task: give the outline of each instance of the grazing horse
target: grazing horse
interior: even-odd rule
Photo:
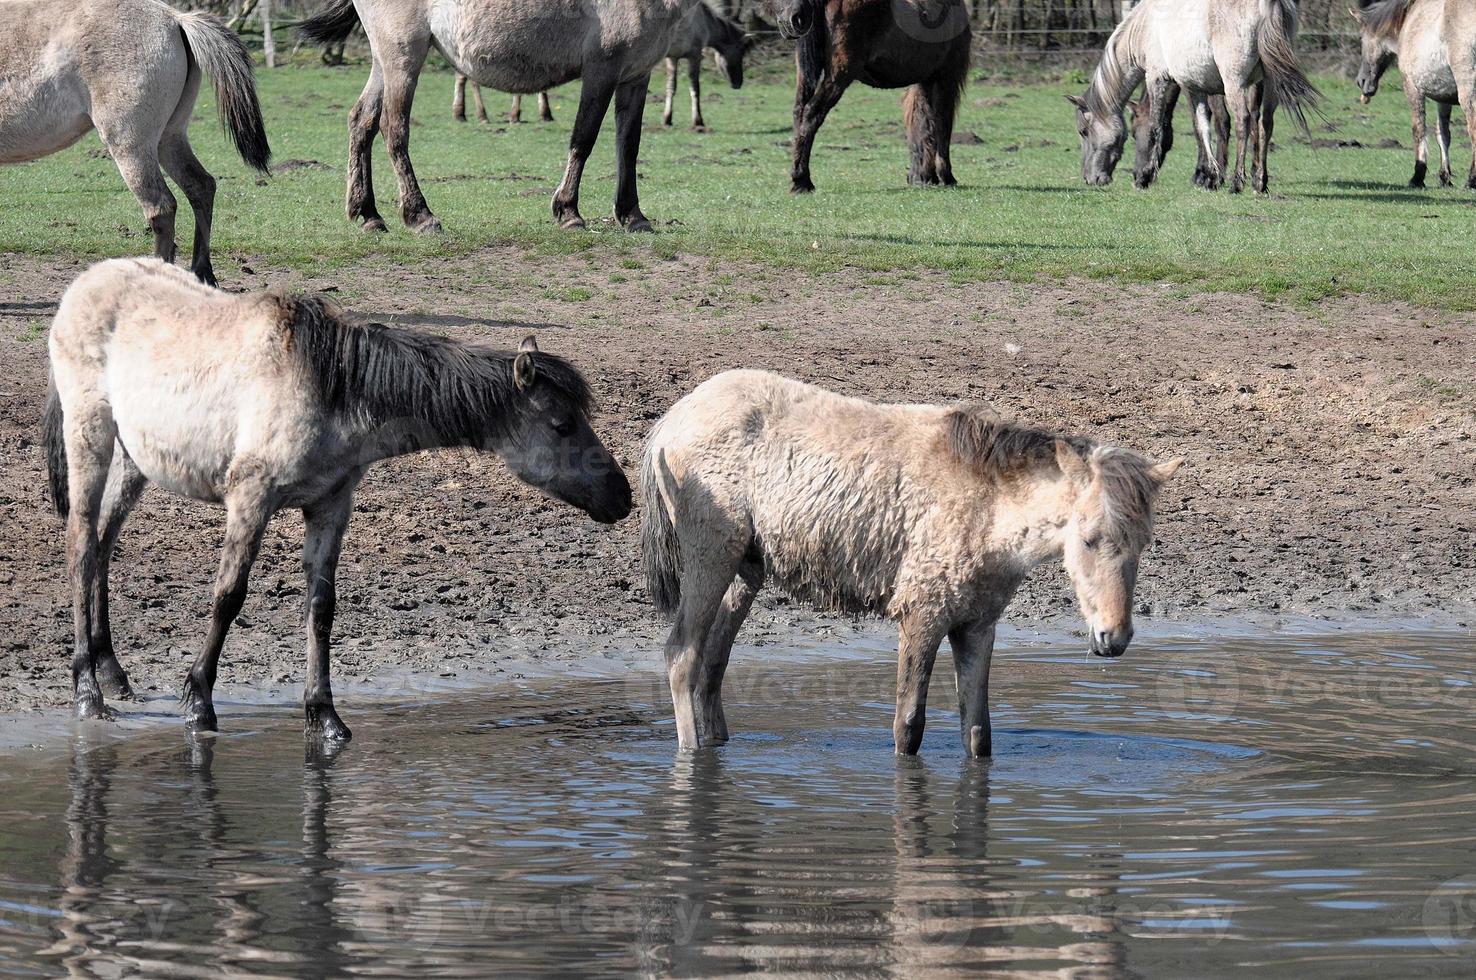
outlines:
[[[1362,58],[1357,81],[1365,105],[1377,93],[1379,81],[1389,65],[1398,60],[1411,113],[1416,160],[1410,187],[1424,188],[1427,169],[1426,98],[1435,100],[1438,107],[1437,137],[1441,156],[1440,186],[1452,186],[1453,174],[1450,159],[1451,119],[1453,105],[1461,105],[1472,144],[1473,160],[1465,187],[1476,190],[1476,6],[1468,0],[1382,0],[1350,13],[1359,21],[1362,41]]]
[[[455,121],[466,122],[465,101],[465,94],[469,80],[464,74],[457,73],[455,77],[455,85],[452,108]],[[477,112],[478,121],[484,123],[490,122],[478,84],[471,83],[471,89]],[[547,122],[554,121],[550,106],[547,92],[538,92],[538,98],[540,121]],[[521,123],[521,94],[514,94],[508,118],[509,123]]]
[[[563,228],[585,227],[577,201],[583,170],[612,99],[615,105],[617,150],[614,212],[619,224],[631,232],[653,230],[639,206],[636,167],[650,70],[665,54],[670,37],[697,0],[605,0],[601,2],[526,3],[521,0],[330,0],[327,8],[298,25],[307,39],[327,45],[344,39],[361,20],[370,42],[373,65],[364,92],[350,113],[347,210],[350,220],[362,220],[366,229],[386,230],[373,195],[370,148],[382,126],[387,149],[399,181],[401,219],[418,232],[438,232],[442,226],[426,204],[409,157],[410,111],[417,79],[433,44],[457,70],[479,84],[511,92],[534,93],[579,78],[583,80],[565,174],[551,201],[554,219]],[[765,0],[771,14],[778,12],[779,27],[793,38],[809,30],[813,0]]]
[[[604,522],[617,522],[631,511],[631,487],[589,425],[590,389],[575,367],[526,341],[519,353],[373,324],[356,324],[321,297],[220,293],[159,260],[104,261],[85,272],[64,294],[49,337],[53,388],[43,423],[53,504],[66,519],[75,631],[72,667],[76,715],[83,720],[105,717],[101,680],[119,697],[132,692],[114,651],[108,619],[108,565],[122,523],[150,481],[184,497],[225,505],[226,529],[208,637],[183,686],[186,723],[194,730],[216,730],[212,693],[221,646],[246,597],[249,573],[270,516],[285,507],[303,510],[308,672],[304,699],[307,735],[332,740],[351,736],[334,709],[329,677],[329,646],[335,606],[335,572],[357,485],[372,462],[433,447],[468,446],[496,452],[518,478]]]
[[[1135,185],[1141,188],[1147,186],[1155,179],[1174,143],[1173,117],[1181,91],[1177,84],[1171,84],[1164,93],[1169,103],[1163,114],[1161,137],[1155,149],[1152,134],[1157,118],[1147,93],[1140,99],[1128,103],[1136,154],[1134,170]],[[1221,174],[1228,166],[1228,156],[1231,127],[1224,96],[1215,95],[1208,98],[1215,132],[1216,159]],[[1191,181],[1197,187],[1210,188],[1214,176],[1204,146],[1197,141],[1198,159]]]
[[[676,617],[665,654],[680,746],[686,750],[728,740],[720,689],[733,641],[760,586],[771,580],[800,600],[852,614],[879,613],[901,621],[894,740],[898,754],[916,754],[923,736],[926,697],[936,650],[945,635],[953,646],[964,745],[973,757],[991,754],[987,693],[995,625],[1029,570],[1050,559],[1062,559],[1091,629],[1089,647],[1098,656],[1117,657],[1129,643],[1138,558],[1151,539],[1155,496],[1180,463],[1155,464],[1134,452],[1018,427],[977,406],[883,405],[839,395],[764,371],[729,371],[700,384],[657,422],[643,460],[643,549],[650,595],[658,610]]]
[[[672,126],[679,60],[687,60],[690,93],[692,105],[692,128],[697,129],[705,128],[700,101],[700,77],[704,50],[712,48],[717,66],[734,90],[742,88],[744,60],[752,42],[741,25],[718,14],[705,0],[700,1],[673,35],[665,56],[666,80],[663,125]]]
[[[256,93],[251,59],[240,39],[217,18],[206,13],[183,13],[155,0],[83,0],[62,4],[47,0],[6,0],[0,4],[0,163],[31,161],[69,147],[94,127],[144,212],[154,239],[156,256],[174,261],[176,200],[160,170],[167,172],[188,198],[195,220],[191,270],[203,281],[214,284],[210,247],[216,181],[194,155],[187,132],[203,73],[213,78],[222,123],[245,163],[265,173],[271,156]]]
[[[797,80],[792,148],[791,193],[813,192],[809,158],[818,130],[850,84],[856,81],[878,88],[909,87],[903,102],[910,151],[909,184],[955,185],[950,153],[954,118],[969,69],[971,34],[968,8],[962,0],[824,0],[824,16],[817,18],[814,30],[801,39],[797,49]]]
[[[1083,179],[1091,186],[1110,184],[1127,136],[1122,110],[1140,81],[1145,84],[1150,106],[1156,107],[1136,183],[1144,188],[1154,180],[1161,155],[1156,147],[1171,124],[1169,90],[1174,84],[1189,92],[1202,159],[1210,169],[1206,186],[1218,189],[1225,176],[1211,145],[1209,96],[1223,93],[1238,136],[1231,192],[1240,192],[1245,186],[1247,146],[1253,142],[1254,190],[1265,193],[1269,179],[1266,167],[1276,106],[1284,105],[1295,121],[1305,130],[1304,110],[1315,106],[1320,95],[1298,66],[1292,46],[1297,27],[1297,0],[1141,0],[1113,31],[1085,96],[1067,96],[1076,108],[1076,127],[1081,138]]]

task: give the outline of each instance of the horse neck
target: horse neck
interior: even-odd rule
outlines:
[[[1141,50],[1143,29],[1138,19],[1130,15],[1112,35],[1088,89],[1087,98],[1107,111],[1120,113],[1143,77]]]
[[[1027,570],[1061,555],[1064,547],[1064,529],[1071,517],[1067,481],[1058,473],[1043,467],[1033,472],[1019,475],[1002,484],[995,498],[992,526],[993,548],[1013,555],[1023,569]]]

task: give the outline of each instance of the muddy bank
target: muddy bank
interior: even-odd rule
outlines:
[[[309,276],[278,272],[258,256],[221,260],[218,272],[231,289],[281,284],[324,289],[362,315],[464,336],[492,335],[513,346],[527,332],[586,369],[602,405],[596,427],[627,467],[636,464],[642,435],[670,403],[705,377],[730,367],[766,367],[843,391],[890,400],[982,400],[1025,420],[1190,460],[1164,496],[1156,546],[1145,560],[1138,596],[1147,616],[1179,621],[1221,616],[1416,619],[1462,624],[1476,594],[1473,469],[1475,318],[1345,298],[1297,308],[1239,295],[1189,295],[1173,286],[1126,287],[1092,282],[954,285],[943,275],[840,273],[818,277],[681,256],[629,268],[606,256],[530,257],[515,248],[401,269],[386,261]],[[664,628],[650,616],[638,565],[636,518],[608,530],[514,482],[495,458],[444,451],[385,464],[369,474],[360,493],[340,572],[336,676],[353,685],[391,668],[437,677],[517,673],[534,657],[546,669],[580,671],[600,659],[626,664],[637,650],[654,659]],[[44,329],[57,297],[82,263],[0,255],[0,711],[67,703],[70,621],[59,524],[47,509],[36,423],[46,383]],[[143,692],[172,692],[201,641],[222,528],[221,512],[151,491],[130,521],[113,567],[113,616],[120,654]],[[219,690],[248,682],[295,686],[301,678],[299,518],[284,513],[269,530],[245,612],[228,645]],[[767,593],[744,635],[749,644],[825,629],[843,639],[856,625],[807,615]],[[1011,609],[1014,623],[1069,622],[1072,599],[1063,575],[1042,570]]]

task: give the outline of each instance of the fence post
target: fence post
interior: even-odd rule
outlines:
[[[276,61],[276,53],[271,16],[271,0],[259,0],[258,6],[264,35],[263,43],[265,63],[268,68],[274,68]]]

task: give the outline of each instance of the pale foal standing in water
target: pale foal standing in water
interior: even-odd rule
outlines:
[[[758,590],[767,580],[823,609],[887,615],[900,625],[894,740],[897,754],[916,754],[923,738],[927,693],[936,651],[946,635],[954,653],[964,746],[973,757],[991,754],[988,681],[996,624],[1029,571],[1047,561],[1062,560],[1090,627],[1090,652],[1107,658],[1122,655],[1132,636],[1132,605],[1140,555],[1151,541],[1155,500],[1181,462],[1155,463],[1132,451],[1016,426],[977,406],[883,405],[846,397],[763,371],[729,371],[705,382],[677,403],[653,428],[643,461],[643,548],[650,592],[656,608],[675,617],[665,653],[680,746],[688,750],[729,739],[720,691],[732,644]]]

